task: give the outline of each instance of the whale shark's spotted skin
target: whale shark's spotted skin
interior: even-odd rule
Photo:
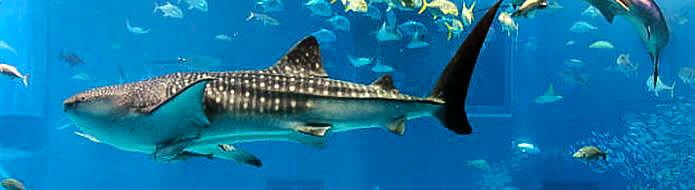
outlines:
[[[215,78],[206,85],[204,100],[207,113],[212,116],[221,112],[234,112],[240,114],[260,113],[265,114],[283,114],[299,112],[312,107],[311,99],[321,98],[338,99],[376,99],[394,101],[415,101],[428,102],[432,104],[440,104],[444,102],[432,99],[419,98],[402,94],[395,90],[389,90],[378,87],[325,78],[274,74],[270,72],[262,71],[257,72],[248,71],[246,72],[187,73],[178,73],[165,76],[154,80],[173,81],[174,85],[169,86],[167,92],[163,97],[170,97],[191,82],[205,78]]]

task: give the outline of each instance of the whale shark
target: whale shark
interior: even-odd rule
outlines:
[[[668,44],[670,37],[668,26],[664,16],[661,10],[654,0],[585,0],[600,11],[609,23],[612,23],[616,15],[622,15],[631,23],[639,35],[643,45],[647,50],[654,66],[653,78],[654,86],[656,86],[657,79],[660,60],[660,54],[663,48]]]
[[[419,97],[402,94],[394,85],[391,77],[386,75],[369,84],[361,84],[331,78],[323,68],[319,45],[316,38],[309,36],[298,42],[281,58],[273,65],[265,69],[227,72],[193,72],[175,73],[135,82],[89,89],[64,100],[64,112],[80,130],[79,134],[93,141],[109,145],[121,150],[149,154],[152,160],[165,163],[200,158],[232,160],[259,167],[263,164],[255,155],[239,148],[236,144],[259,141],[275,141],[294,142],[322,148],[329,134],[367,128],[384,128],[398,135],[405,135],[405,120],[433,116],[452,132],[462,135],[471,134],[472,130],[466,114],[465,102],[470,82],[481,48],[501,2],[499,0],[478,23],[447,65],[429,96]]]

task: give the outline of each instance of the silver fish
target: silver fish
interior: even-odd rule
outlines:
[[[28,81],[29,75],[24,75],[19,72],[17,68],[11,65],[6,64],[2,64],[0,61],[0,74],[2,74],[6,76],[8,76],[14,79],[14,78],[18,78],[22,79],[24,86],[28,86]]]

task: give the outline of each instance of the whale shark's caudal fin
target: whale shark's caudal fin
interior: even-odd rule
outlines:
[[[457,51],[441,75],[430,97],[432,98],[444,100],[445,104],[441,110],[433,114],[450,130],[458,134],[472,134],[472,129],[465,111],[465,105],[469,84],[480,52],[497,12],[502,0],[500,0],[492,7],[491,7],[482,19],[478,23]]]

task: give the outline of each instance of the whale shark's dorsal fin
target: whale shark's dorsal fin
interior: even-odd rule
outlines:
[[[554,87],[552,83],[551,83],[546,91],[543,95],[544,96],[555,96]]]
[[[206,84],[214,78],[204,78],[193,82],[180,90],[175,94],[158,104],[144,110],[143,112],[151,116],[153,115],[161,119],[166,119],[170,117],[183,117],[188,120],[194,121],[195,124],[202,125],[209,125],[210,123],[204,111],[203,100],[204,92]]]
[[[396,90],[397,92],[397,90],[394,85],[392,77],[389,75],[385,75],[381,77],[373,82],[372,82],[370,86],[373,86],[378,87],[385,90],[392,90],[390,91]]]
[[[274,73],[290,75],[308,75],[318,77],[328,77],[328,76],[323,67],[318,43],[315,37],[311,36],[305,38],[296,44],[286,54],[286,55],[276,62],[276,64],[266,69]]]

